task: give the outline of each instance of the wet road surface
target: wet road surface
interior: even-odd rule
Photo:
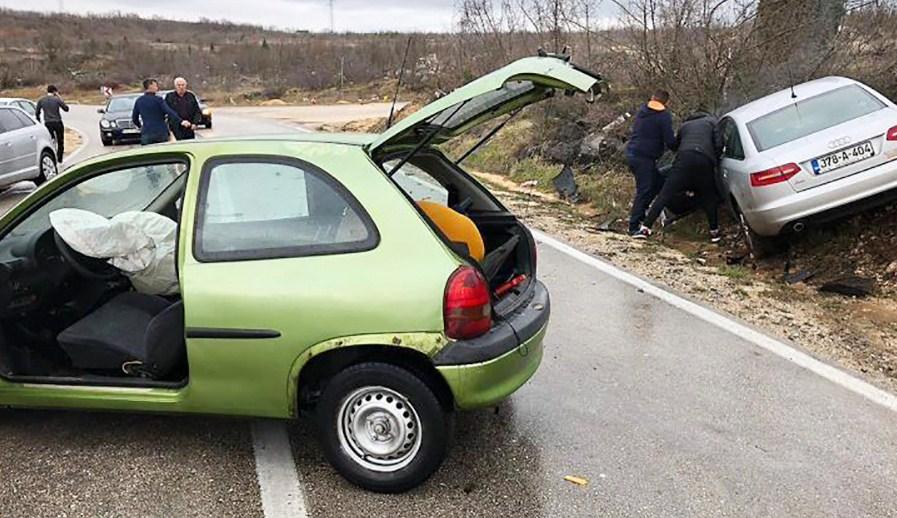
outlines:
[[[443,468],[423,487],[404,495],[371,495],[347,484],[326,464],[307,421],[288,424],[294,455],[310,516],[823,516],[897,516],[897,415],[839,386],[548,247],[540,245],[540,275],[552,292],[553,312],[543,365],[532,381],[496,410],[484,410],[457,416],[455,444]],[[0,409],[0,516],[257,516],[262,513],[248,421],[220,419]],[[214,134],[284,132],[283,121],[246,119],[229,112],[216,117]],[[68,121],[95,132],[96,117],[94,108],[76,107]],[[104,150],[90,132],[88,147],[78,160]],[[589,483],[582,487],[562,480],[565,475],[585,477]],[[22,192],[0,195],[0,203],[8,203]]]
[[[546,246],[539,246],[540,274],[552,293],[553,311],[542,367],[533,380],[495,411],[458,415],[456,442],[450,458],[429,484],[409,494],[397,496],[372,495],[349,486],[330,470],[315,444],[311,427],[299,422],[291,427],[294,449],[313,516],[559,516],[897,516],[897,415],[705,322],[700,321]],[[577,486],[562,479],[568,474],[587,478],[588,486]]]

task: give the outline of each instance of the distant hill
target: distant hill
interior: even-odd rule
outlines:
[[[182,74],[194,85],[216,90],[254,88],[266,97],[273,97],[286,88],[322,89],[343,84],[365,84],[395,75],[399,68],[408,36],[395,33],[365,35],[345,34],[320,34],[271,30],[256,26],[213,21],[188,22],[141,18],[134,15],[92,15],[48,14],[2,9],[0,13],[0,90],[58,83],[72,89],[97,89],[102,85],[135,85],[144,77],[157,77],[165,81]],[[450,35],[418,35],[410,53],[411,63],[416,63],[424,53],[448,44]],[[419,76],[409,75],[409,88],[420,86]]]

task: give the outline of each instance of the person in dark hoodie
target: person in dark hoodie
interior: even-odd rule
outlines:
[[[626,156],[628,164],[636,182],[636,188],[629,219],[629,234],[637,238],[647,237],[642,231],[642,224],[649,206],[660,191],[664,181],[658,170],[656,163],[667,149],[674,149],[675,141],[671,115],[666,108],[670,97],[668,91],[658,90],[646,104],[642,106],[637,114],[633,125],[630,139],[626,147]]]
[[[687,191],[694,192],[701,207],[705,213],[708,221],[711,242],[719,242],[721,238],[718,217],[718,209],[720,201],[715,179],[715,173],[723,148],[723,140],[717,118],[703,110],[698,110],[683,122],[676,138],[677,155],[668,178],[646,216],[641,232],[643,237],[648,237],[651,233],[650,228],[673,198],[680,193]]]

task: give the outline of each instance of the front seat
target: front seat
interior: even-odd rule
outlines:
[[[173,303],[161,297],[134,292],[127,292],[116,296],[97,310],[89,314],[57,335],[57,342],[70,358],[74,367],[97,371],[122,370],[128,374],[161,379],[171,372],[173,368],[186,359],[183,301]]]

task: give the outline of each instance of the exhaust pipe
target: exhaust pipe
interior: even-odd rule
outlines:
[[[793,226],[793,228],[794,232],[799,233],[805,230],[806,226],[804,222],[796,222]]]

